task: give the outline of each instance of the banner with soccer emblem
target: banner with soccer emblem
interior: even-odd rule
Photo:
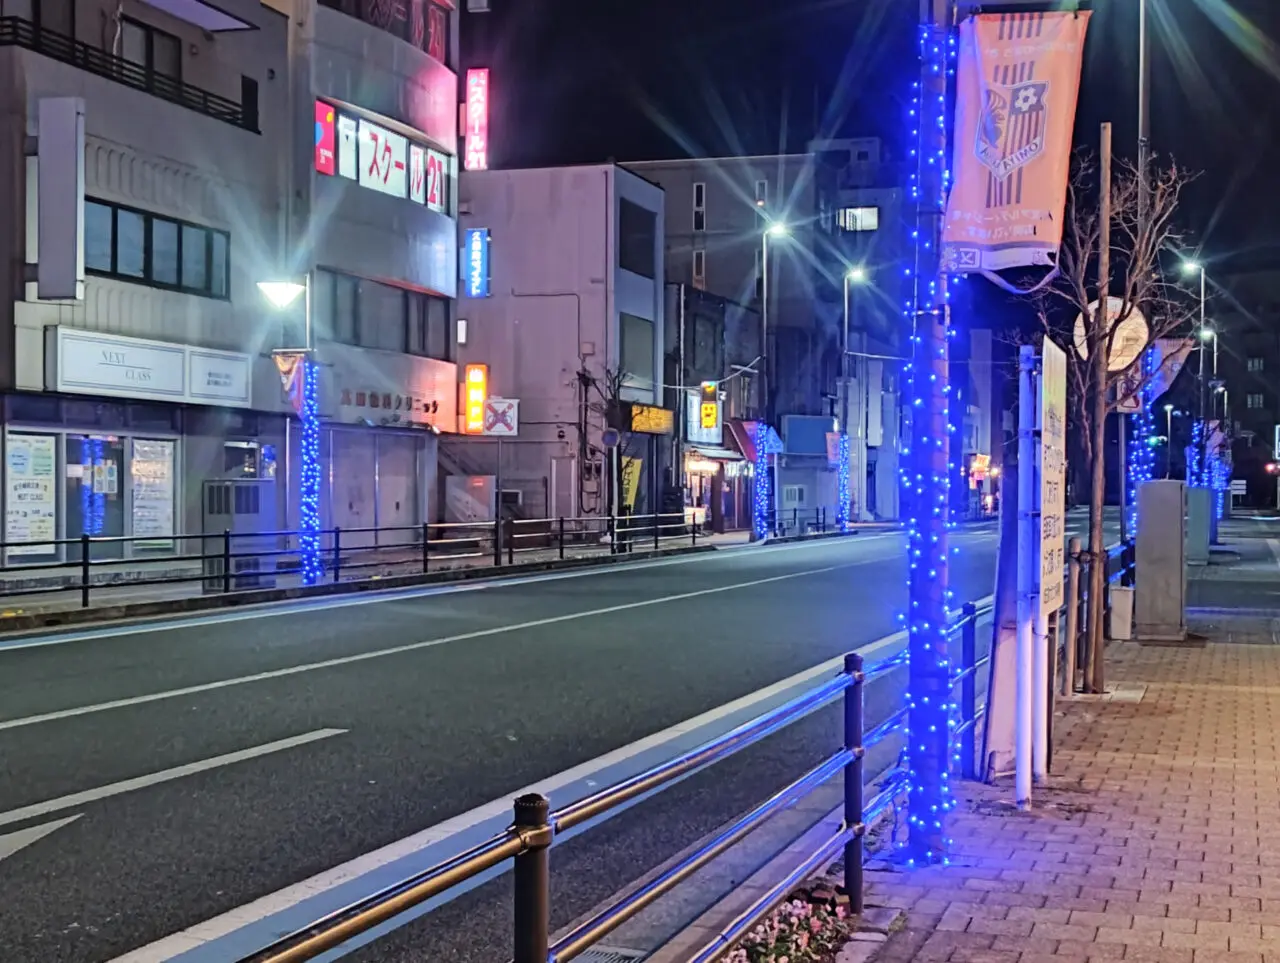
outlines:
[[[957,274],[1053,264],[1062,239],[1072,137],[1089,12],[1040,12],[974,15],[961,23],[952,187],[947,205],[942,254],[944,268]]]

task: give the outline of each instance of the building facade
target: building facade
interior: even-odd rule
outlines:
[[[663,407],[664,307],[663,190],[643,178],[612,164],[561,168],[466,172],[461,179],[460,204],[465,278],[459,305],[459,363],[487,365],[487,397],[518,402],[518,431],[511,435],[447,439],[441,456],[474,477],[494,477],[505,507],[528,518],[602,516],[625,509],[648,514],[667,487],[675,413]],[[467,505],[461,501],[445,511],[457,520],[493,511],[492,505]],[[653,414],[652,421],[639,425],[619,416],[630,405]],[[605,434],[611,423],[621,429],[615,446]]]
[[[260,483],[259,530],[296,527],[297,421],[272,358],[276,348],[304,347],[310,327],[321,374],[323,445],[322,526],[366,527],[419,523],[433,511],[435,431],[456,431],[457,378],[452,359],[451,299],[456,295],[456,163],[457,139],[456,26],[447,7],[423,9],[425,40],[410,26],[365,22],[339,2],[231,0],[0,0],[0,102],[0,180],[18,216],[0,223],[0,260],[18,267],[0,277],[0,389],[3,393],[6,563],[73,561],[80,547],[35,544],[63,538],[122,536],[133,541],[93,544],[94,555],[151,560],[198,550],[176,536],[212,529],[207,486],[231,480]],[[311,291],[290,313],[273,312],[258,283],[307,277]],[[417,160],[439,172],[441,188],[434,206],[414,187]]]

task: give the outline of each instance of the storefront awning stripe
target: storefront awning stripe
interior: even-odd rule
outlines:
[[[740,461],[744,460],[742,455],[729,449],[721,448],[697,446],[690,449],[690,452],[700,457],[710,460],[735,461]]]

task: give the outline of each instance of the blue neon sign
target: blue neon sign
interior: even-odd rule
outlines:
[[[464,267],[463,277],[467,297],[474,298],[490,297],[490,237],[489,230],[485,228],[466,228],[464,232],[464,243],[463,247]]]

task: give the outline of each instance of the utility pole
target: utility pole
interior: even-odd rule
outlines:
[[[1097,694],[1104,691],[1103,597],[1106,573],[1106,552],[1103,542],[1103,511],[1105,491],[1105,420],[1107,409],[1107,386],[1110,343],[1110,316],[1108,310],[1112,204],[1111,187],[1112,165],[1112,131],[1110,122],[1101,125],[1100,162],[1100,190],[1098,281],[1098,306],[1089,328],[1089,363],[1093,366],[1094,402],[1092,425],[1093,437],[1089,551],[1090,555],[1088,620],[1089,670],[1086,676],[1086,691]],[[1122,487],[1128,480],[1121,476]]]
[[[951,687],[948,653],[949,432],[948,427],[949,372],[947,279],[941,268],[940,253],[947,186],[947,104],[952,3],[947,0],[920,0],[920,67],[919,102],[915,112],[916,168],[913,180],[916,221],[912,354],[909,410],[912,414],[904,495],[908,516],[909,586],[909,704],[908,768],[911,778],[908,803],[909,855],[915,864],[940,861],[946,845],[945,819],[955,803],[948,787]]]

